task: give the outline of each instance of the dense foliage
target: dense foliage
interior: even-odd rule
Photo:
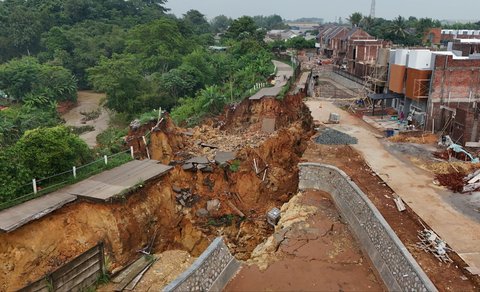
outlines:
[[[31,183],[31,179],[44,177],[71,169],[72,166],[83,164],[91,159],[91,153],[84,141],[72,133],[68,128],[61,126],[49,128],[39,128],[27,131],[15,144],[0,151],[0,203],[23,195],[32,190]]]
[[[381,18],[372,18],[368,16],[363,16],[360,12],[355,12],[348,18],[350,25],[360,27],[364,29],[372,35],[380,39],[383,39],[391,41],[395,44],[408,46],[423,45],[429,45],[422,43],[426,31],[431,28],[440,27],[447,29],[472,29],[476,30],[480,29],[480,22],[474,23],[443,25],[440,21],[429,18],[420,18],[412,17],[406,18],[399,16],[392,20],[388,20]]]
[[[75,77],[66,69],[60,66],[54,66],[46,64],[40,64],[37,59],[30,57],[24,57],[21,59],[15,59],[0,65],[0,88],[12,99],[16,101],[37,103],[42,104],[51,102],[68,100],[75,101],[77,88]]]

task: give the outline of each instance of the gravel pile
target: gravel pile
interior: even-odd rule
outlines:
[[[316,143],[320,144],[329,145],[343,145],[356,144],[358,143],[358,139],[336,130],[328,128],[321,130],[319,135],[316,139]]]

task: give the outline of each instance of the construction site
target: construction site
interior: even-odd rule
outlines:
[[[62,192],[70,196],[58,206],[36,211],[4,226],[0,235],[0,291],[79,291],[97,282],[97,291],[160,291],[209,290],[243,291],[274,290],[345,290],[368,291],[402,290],[445,291],[479,291],[480,280],[480,174],[477,153],[450,146],[458,144],[442,142],[442,134],[410,129],[392,133],[391,127],[368,117],[369,112],[380,106],[377,114],[395,116],[392,107],[379,105],[372,94],[378,94],[385,85],[387,55],[378,59],[365,84],[355,84],[329,65],[325,55],[302,51],[297,54],[300,65],[296,71],[285,63],[276,62],[278,87],[288,86],[287,77],[293,84],[283,98],[278,98],[279,92],[267,87],[251,98],[225,109],[224,113],[193,128],[183,128],[174,124],[166,112],[158,120],[145,124],[132,123],[126,141],[135,154],[135,163],[117,173],[113,172],[91,178],[89,184],[75,185]],[[342,196],[358,192],[358,197],[341,201]],[[108,280],[98,282],[103,274]]]

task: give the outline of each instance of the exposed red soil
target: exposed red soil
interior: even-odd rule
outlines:
[[[435,178],[439,181],[440,185],[445,186],[454,192],[460,192],[462,191],[465,184],[464,180],[465,174],[460,172],[451,172],[453,173],[443,174],[437,174]]]
[[[376,275],[368,259],[363,255],[360,247],[352,235],[347,225],[340,220],[340,216],[329,194],[316,191],[307,191],[301,197],[299,204],[311,206],[316,208],[316,212],[308,218],[306,222],[299,222],[289,227],[286,232],[282,232],[284,238],[274,253],[277,260],[272,263],[263,271],[256,265],[244,266],[226,288],[225,291],[358,291],[385,291],[383,284]]]

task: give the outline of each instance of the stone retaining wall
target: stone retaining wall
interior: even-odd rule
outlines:
[[[376,268],[389,291],[437,291],[436,288],[376,208],[367,197],[359,188],[344,172],[333,166],[315,163],[299,163],[300,173],[299,190],[314,189],[330,193],[338,209],[349,225]]]
[[[164,292],[177,291],[222,291],[231,278],[238,270],[240,266],[239,262],[233,257],[221,237],[217,237],[210,245],[192,265],[188,270],[183,273],[176,279],[163,289]]]
[[[343,86],[353,91],[357,92],[363,88],[363,85],[356,82],[348,79],[332,71],[319,71],[314,73],[320,77],[318,78],[325,78],[330,79]]]

